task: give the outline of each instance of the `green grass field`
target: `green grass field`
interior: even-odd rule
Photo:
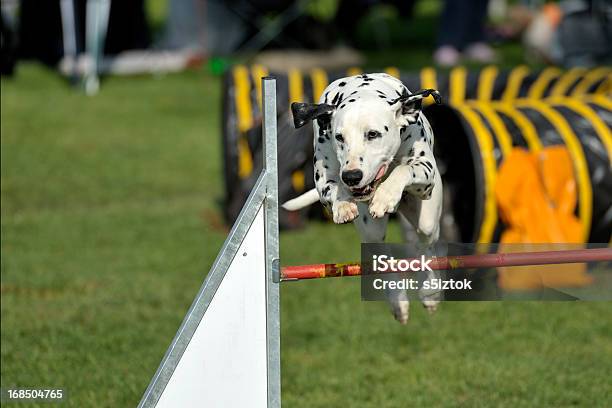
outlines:
[[[135,407],[189,306],[226,235],[218,204],[222,194],[220,134],[220,80],[200,71],[162,77],[110,78],[104,82],[101,93],[92,99],[70,89],[57,75],[35,65],[20,65],[16,79],[2,80],[1,137],[2,260],[1,265],[1,387],[65,387],[69,395],[63,407]],[[382,302],[361,302],[358,278],[284,284],[282,291],[282,369],[283,404],[287,407],[314,407],[497,406],[520,407],[611,406],[612,326],[610,303],[462,302],[444,304],[436,315],[430,317],[415,302],[409,326],[398,325]],[[284,264],[350,260],[359,258],[358,239],[351,226],[336,226],[312,221],[304,230],[282,233],[281,257]],[[394,226],[390,240],[398,241],[399,233]]]

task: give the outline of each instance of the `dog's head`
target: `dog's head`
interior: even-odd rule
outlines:
[[[320,127],[326,127],[333,143],[340,166],[340,178],[350,190],[356,200],[361,201],[369,200],[386,173],[401,144],[401,132],[408,126],[417,122],[421,109],[421,99],[432,94],[439,104],[440,98],[438,91],[429,89],[412,94],[406,92],[396,99],[390,100],[377,97],[356,97],[341,101],[338,105],[293,103],[292,108],[295,127],[299,128],[308,122],[316,119]]]

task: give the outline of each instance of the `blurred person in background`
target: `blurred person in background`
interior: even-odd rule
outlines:
[[[445,0],[438,30],[437,48],[434,53],[434,61],[441,66],[452,66],[458,64],[463,57],[476,62],[485,63],[490,63],[494,61],[496,56],[494,51],[485,41],[485,24],[488,6],[488,0]]]
[[[535,10],[523,36],[523,41],[526,51],[526,58],[537,61],[559,65],[567,68],[574,67],[593,67],[599,65],[608,65],[612,63],[612,0],[565,0],[557,3],[548,3],[539,9]]]

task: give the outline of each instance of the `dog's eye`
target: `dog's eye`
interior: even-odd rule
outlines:
[[[344,143],[344,139],[342,135],[340,134],[336,134],[335,137],[336,140],[341,143]]]
[[[372,140],[378,138],[382,136],[380,132],[374,130],[370,130],[367,134],[367,138],[368,140]]]

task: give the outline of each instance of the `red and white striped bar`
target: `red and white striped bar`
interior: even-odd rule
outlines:
[[[429,265],[432,270],[447,270],[473,268],[483,268],[563,264],[612,261],[612,248],[593,248],[587,249],[529,252],[484,254],[441,257],[434,257]],[[334,264],[317,264],[283,267],[281,273],[281,280],[286,281],[335,277],[358,276],[362,274],[360,263],[338,263]]]

